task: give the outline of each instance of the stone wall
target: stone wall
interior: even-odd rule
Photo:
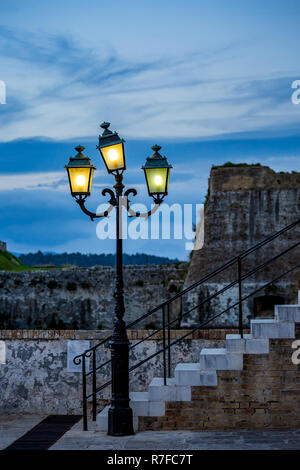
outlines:
[[[6,356],[4,361],[3,347],[1,348],[0,367],[0,413],[57,414],[81,414],[81,372],[69,372],[67,352],[69,345],[84,340],[90,341],[91,346],[108,336],[110,331],[65,331],[13,330],[0,330],[0,344],[4,345]],[[172,353],[172,372],[178,362],[198,362],[200,352],[203,347],[218,347],[223,346],[226,333],[233,333],[233,330],[205,330],[193,334],[190,339],[186,339],[174,347]],[[154,376],[162,376],[162,357],[158,356],[131,373],[130,386],[132,391],[147,391],[149,384]],[[161,348],[161,334],[147,341],[132,350],[130,360],[131,366]],[[150,331],[136,330],[129,330],[129,338],[134,345]],[[99,350],[97,360],[99,364],[110,358],[110,351],[106,347]],[[99,396],[99,411],[111,394],[109,386]],[[107,365],[102,375],[98,374],[98,385],[107,381],[110,377],[110,369]],[[174,330],[170,333],[173,340],[186,332],[182,330]]]
[[[300,173],[277,173],[267,167],[251,166],[247,167],[228,167],[212,168],[209,181],[208,199],[205,209],[204,232],[204,244],[202,249],[193,252],[185,286],[190,285],[245,250],[282,228],[300,218]],[[243,259],[242,272],[243,274],[299,241],[300,224],[294,229]],[[285,256],[278,259],[244,281],[243,292],[250,293],[251,286],[260,286],[278,276],[286,270],[300,262],[300,249],[296,248]],[[230,268],[215,276],[185,298],[184,311],[188,309],[237,278],[237,263]],[[255,296],[268,295],[268,289],[272,291],[272,295],[283,295],[286,302],[293,300],[300,284],[300,269],[274,283],[265,291],[261,291]],[[232,291],[204,308],[195,311],[182,322],[182,326],[191,326],[207,317],[207,310],[211,309],[211,314],[220,312],[228,307],[228,298],[230,296],[233,304],[237,299],[236,292]],[[219,326],[224,325],[233,326],[232,319],[237,316],[229,311],[213,323]],[[253,297],[245,302],[245,324],[253,315]]]
[[[6,242],[0,241],[0,251],[5,251],[7,250],[7,246]]]
[[[218,371],[218,387],[192,387],[192,402],[173,402],[167,403],[165,416],[156,418],[145,417],[139,418],[139,430],[216,430],[239,429],[275,429],[279,428],[296,429],[300,428],[300,367],[292,363],[291,357],[294,350],[292,348],[293,339],[272,339],[270,343],[270,353],[263,355],[244,355],[244,368],[240,371]],[[296,338],[300,339],[300,325],[298,324],[296,330]]]
[[[59,329],[87,329],[110,328],[113,320],[114,310],[115,269],[111,267],[97,267],[86,269],[53,270],[17,272],[0,272],[0,328]],[[124,287],[126,314],[127,323],[131,322],[182,289],[186,270],[186,262],[181,264],[138,266],[125,266],[124,271]],[[138,327],[160,325],[161,312],[157,312],[143,321]],[[180,315],[180,301],[173,304],[172,317]]]

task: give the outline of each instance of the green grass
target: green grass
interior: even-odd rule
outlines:
[[[0,270],[9,271],[19,272],[20,271],[32,271],[32,270],[36,271],[39,269],[35,268],[29,267],[25,265],[16,257],[12,254],[8,252],[0,250]]]
[[[0,251],[0,270],[17,270],[21,268],[25,268],[25,267],[22,262],[18,260],[15,256],[8,252],[2,251]]]

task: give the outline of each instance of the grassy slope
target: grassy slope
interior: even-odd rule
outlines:
[[[30,270],[30,268],[29,268],[22,263],[19,259],[10,253],[4,251],[0,251],[0,270],[11,271],[19,271]]]

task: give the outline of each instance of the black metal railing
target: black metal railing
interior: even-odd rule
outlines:
[[[242,268],[248,263],[244,261],[251,254],[271,243],[271,242],[300,224],[299,219],[239,254],[193,284],[157,306],[126,326],[127,328],[131,328],[160,310],[162,314],[162,326],[158,328],[130,346],[130,350],[162,332],[162,348],[130,367],[129,372],[133,371],[155,357],[162,354],[164,383],[167,384],[167,377],[171,377],[172,347],[226,313],[235,308],[238,308],[238,333],[243,337],[244,331],[243,302],[262,290],[270,286],[300,267],[300,263],[294,264],[274,278],[260,285],[250,293],[243,295],[243,282],[262,270],[275,261],[280,259],[299,246],[300,242],[297,242],[244,273]],[[92,419],[96,421],[97,407],[97,395],[111,384],[111,379],[97,387],[97,377],[100,370],[112,363],[110,359],[98,365],[96,355],[99,348],[109,342],[112,337],[111,335],[106,338],[73,359],[76,365],[82,364],[83,412],[83,428],[87,430],[87,403],[92,398]],[[195,310],[200,308],[234,287],[238,288],[238,300],[225,309],[192,328],[188,332],[171,342],[171,327]],[[203,300],[179,315],[174,319],[170,320],[170,307],[173,302],[216,276],[221,275],[230,269],[236,267],[237,278],[227,284],[216,292],[209,295]],[[90,371],[86,372],[86,359],[92,357],[92,366]],[[91,392],[87,393],[87,381],[91,376]]]

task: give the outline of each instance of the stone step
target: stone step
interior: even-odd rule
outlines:
[[[269,354],[269,338],[295,338],[295,323],[300,322],[300,291],[298,291],[298,305],[283,305],[275,306],[275,319],[257,319],[251,320],[251,334],[245,334],[243,338],[238,334],[226,334],[226,348],[205,348],[200,352],[200,363],[179,363],[175,369],[175,378],[168,378],[165,386],[163,378],[157,377],[152,380],[149,387],[149,392],[130,392],[130,405],[133,411],[133,420],[134,430],[138,431],[138,416],[165,416],[165,401],[191,401],[191,386],[218,386],[217,370],[243,370],[243,354]],[[97,415],[96,430],[107,432],[109,405]]]
[[[152,401],[165,401],[163,402],[172,401],[191,401],[191,386],[185,386],[175,384],[175,378],[167,378],[166,385],[164,385],[164,378],[153,378],[150,384],[149,389],[149,399]]]
[[[245,334],[243,338],[241,338],[240,334],[226,334],[226,348],[229,352],[233,353],[254,354],[269,354],[269,340],[264,338],[253,338],[251,334]]]
[[[200,354],[200,366],[202,370],[243,370],[243,353],[233,353],[229,352],[224,348],[209,348],[211,349],[203,348]]]
[[[99,412],[96,418],[96,429],[97,431],[106,432],[108,431],[108,411],[110,407],[108,404],[100,413]],[[137,416],[133,414],[133,424],[135,433],[138,429],[138,416]]]
[[[283,338],[281,339],[288,338],[295,338],[295,324],[291,322],[283,322],[272,319],[259,319],[257,320],[251,320],[251,331],[253,338]]]
[[[164,416],[165,412],[165,401],[154,401],[150,400],[149,393],[147,392],[131,392],[130,395],[130,405],[133,411],[133,414],[137,416]]]
[[[132,401],[142,401],[149,400],[149,396],[148,392],[130,392],[129,396],[131,401],[130,400],[130,404]]]
[[[275,307],[275,318],[279,321],[296,322],[300,322],[300,305],[278,305],[276,306]]]
[[[217,376],[216,371],[201,370],[200,363],[181,363],[176,366],[175,371],[175,382],[177,385],[202,386],[217,386]]]

